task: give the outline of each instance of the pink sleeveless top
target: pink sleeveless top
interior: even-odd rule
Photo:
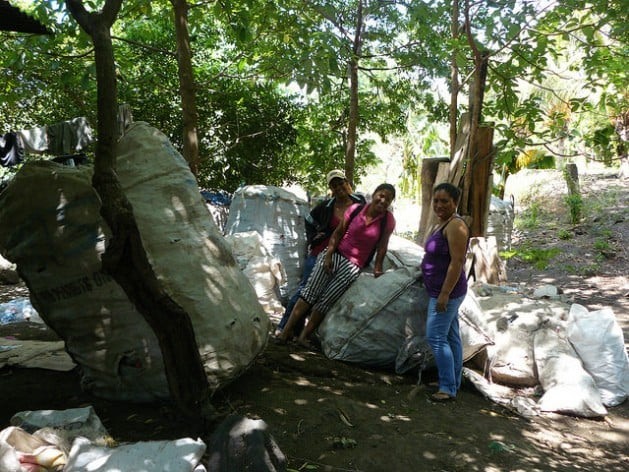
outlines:
[[[390,232],[394,230],[396,222],[392,213],[387,211],[385,215],[381,215],[367,224],[364,217],[370,205],[366,205],[352,220],[345,234],[338,245],[338,251],[351,262],[361,268],[364,268],[369,258],[380,239],[381,219],[387,216],[387,221],[385,231]],[[354,204],[347,209],[344,216],[345,219],[349,219],[353,211],[360,204]]]

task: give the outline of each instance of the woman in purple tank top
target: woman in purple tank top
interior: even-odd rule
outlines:
[[[439,390],[430,397],[435,401],[445,401],[455,399],[461,383],[462,363],[462,344],[459,330],[458,311],[467,293],[467,283],[464,271],[464,267],[469,235],[468,225],[456,214],[460,193],[458,188],[449,183],[442,183],[434,187],[432,205],[439,222],[438,226],[428,237],[424,245],[425,254],[421,264],[424,283],[429,296],[426,331],[427,339],[433,352],[437,366],[439,382]]]

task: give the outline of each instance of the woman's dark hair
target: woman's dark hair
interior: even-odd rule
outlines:
[[[378,185],[374,191],[373,194],[374,194],[382,190],[387,190],[391,192],[394,200],[396,196],[396,192],[394,186],[390,184],[386,183],[381,183],[383,184]]]
[[[446,192],[455,202],[458,202],[461,194],[461,190],[454,185],[448,182],[444,182],[437,185],[433,188],[433,194],[437,192],[442,190]]]

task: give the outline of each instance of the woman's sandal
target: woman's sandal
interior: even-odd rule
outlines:
[[[456,397],[452,396],[446,392],[441,391],[437,391],[439,392],[434,393],[430,396],[431,400],[437,402],[446,402],[455,400]]]

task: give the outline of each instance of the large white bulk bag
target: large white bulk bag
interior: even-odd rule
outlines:
[[[307,246],[305,224],[305,218],[310,210],[307,202],[288,191],[278,187],[258,185],[249,185],[241,188],[234,192],[224,233],[230,235],[243,232],[256,231],[261,235],[265,245],[270,251],[272,256],[280,260],[286,279],[279,289],[282,300],[287,301],[297,289],[301,279]]]
[[[0,247],[6,258],[16,263],[18,270],[29,289],[31,301],[41,317],[65,342],[67,351],[82,370],[82,383],[85,390],[106,398],[147,400],[168,397],[168,390],[158,342],[150,327],[129,301],[121,287],[109,276],[102,272],[100,257],[105,249],[105,241],[110,233],[99,213],[100,201],[91,185],[92,167],[68,167],[48,161],[28,161],[0,196]]]
[[[538,300],[524,297],[517,293],[502,291],[496,288],[488,297],[477,297],[484,314],[484,328],[495,343],[487,348],[487,363],[486,368],[490,379],[494,382],[515,387],[533,387],[539,383],[536,368],[533,341],[536,332],[542,327],[548,324],[559,326],[567,319],[569,311],[569,305],[559,301],[551,300]]]
[[[602,403],[600,395],[592,378],[583,367],[581,361],[565,336],[552,327],[544,326],[534,333],[534,341],[535,361],[540,383],[545,392],[537,403],[541,411],[561,412],[586,417],[597,417],[606,415],[607,411]]]
[[[513,229],[514,215],[514,204],[513,200],[509,201],[502,200],[492,194],[490,201],[487,224],[486,237],[494,236],[498,245],[498,249],[502,251],[511,249],[511,240]]]
[[[101,259],[110,231],[100,216],[100,200],[91,185],[92,170],[91,166],[67,167],[44,161],[27,162],[0,197],[0,249],[7,259],[15,262],[30,291],[31,299],[42,319],[64,339],[68,352],[82,368],[84,389],[104,398],[140,401],[169,396],[160,350],[155,335],[116,282],[101,271]],[[257,300],[254,290],[235,262],[228,247],[206,209],[188,165],[162,133],[142,122],[132,124],[119,144],[117,172],[122,186],[132,206],[148,258],[162,287],[190,316],[201,357],[211,388],[217,389],[242,373],[264,347],[271,324]]]
[[[230,248],[208,212],[188,164],[161,132],[145,123],[137,122],[130,126],[118,146],[117,169],[122,187],[134,209],[143,244],[158,279],[169,294],[190,316],[200,353],[211,388],[216,389],[240,375],[264,347],[270,331],[270,321],[258,301],[255,291],[232,256]]]
[[[570,310],[567,329],[568,339],[583,362],[584,367],[594,380],[601,396],[603,404],[610,407],[616,406],[624,402],[629,395],[629,362],[622,329],[618,323],[612,310],[608,308],[589,312],[586,307],[576,304],[572,304]]]
[[[432,351],[426,340],[426,325],[428,294],[418,278],[419,273],[407,267],[389,271],[377,278],[364,272],[333,306],[327,314],[318,330],[324,354],[330,358],[379,368],[394,369],[398,374],[435,365]],[[468,360],[492,342],[466,314],[479,305],[469,301],[459,312],[464,361]],[[468,298],[474,295],[470,292]]]
[[[279,287],[285,278],[280,261],[270,255],[270,251],[266,247],[259,233],[255,231],[231,234],[225,238],[232,249],[232,253],[237,261],[239,266],[252,285],[264,310],[273,319],[285,311],[279,299]]]

